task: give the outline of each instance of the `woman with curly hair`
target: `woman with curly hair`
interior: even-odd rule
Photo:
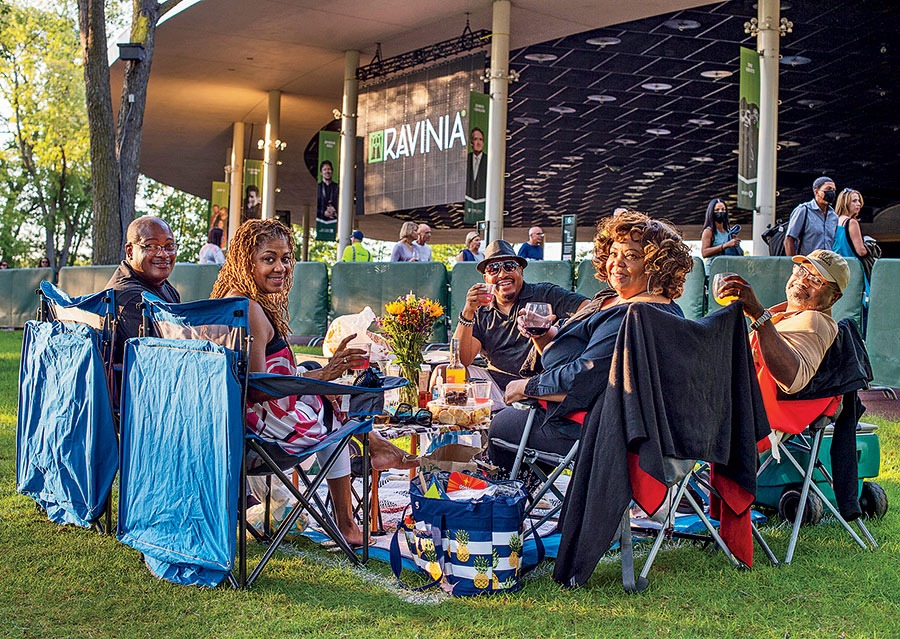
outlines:
[[[534,349],[521,373],[527,378],[510,382],[506,389],[505,400],[507,404],[529,398],[543,400],[529,438],[529,447],[565,455],[580,435],[580,425],[568,417],[572,414],[590,409],[604,394],[618,333],[630,303],[649,303],[683,318],[682,310],[672,301],[682,294],[686,275],[693,265],[689,249],[674,226],[634,211],[623,211],[600,221],[594,239],[594,253],[592,260],[598,280],[607,282],[611,287],[600,292],[565,323],[538,337],[530,335],[520,321],[520,331],[532,339]],[[492,419],[488,454],[493,462],[508,470],[514,461],[514,454],[494,444],[494,438],[518,443],[524,428],[527,412],[507,407]]]
[[[288,297],[292,283],[295,244],[290,232],[280,221],[251,219],[240,226],[230,245],[228,255],[212,291],[212,298],[239,296],[249,298],[249,330],[252,337],[249,371],[301,376],[328,381],[336,379],[362,359],[364,351],[346,346],[356,335],[345,337],[324,368],[298,368],[286,339],[289,334]],[[247,427],[263,440],[278,447],[269,446],[275,460],[291,467],[297,461],[290,456],[316,443],[341,426],[342,415],[338,403],[330,398],[315,396],[292,396],[276,398],[251,388],[248,392]],[[349,453],[345,450],[326,478],[334,504],[334,516],[339,529],[350,545],[362,544],[362,534],[352,517],[350,466]],[[408,468],[418,462],[373,432],[370,437],[373,468]],[[331,448],[319,453],[321,462],[331,454]]]

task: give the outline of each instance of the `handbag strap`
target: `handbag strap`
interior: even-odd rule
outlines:
[[[400,586],[411,591],[423,591],[439,585],[445,572],[445,562],[442,539],[442,532],[444,528],[445,518],[441,517],[440,526],[431,525],[431,535],[442,576],[423,585],[415,587],[407,586],[400,577],[402,570],[402,556],[399,545],[399,535],[401,531],[416,532],[405,524],[406,514],[412,505],[407,505],[402,514],[399,523],[391,540],[389,557],[391,570]]]
[[[530,531],[525,533],[522,538],[524,543],[525,538],[529,536],[529,534],[534,538],[537,553],[536,562],[527,564],[524,561],[524,551],[522,566],[519,575],[520,579],[537,567],[542,562],[545,557],[545,548],[541,538],[536,529],[533,521],[531,521],[531,526]]]

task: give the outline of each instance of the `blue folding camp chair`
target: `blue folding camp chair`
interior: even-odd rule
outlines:
[[[245,411],[248,383],[278,397],[293,394],[354,394],[373,390],[296,377],[262,374],[246,375],[249,351],[247,299],[239,298],[200,301],[183,304],[169,304],[145,294],[145,323],[152,324],[159,338],[144,337],[127,341],[124,362],[122,416],[122,469],[119,524],[119,539],[143,552],[153,573],[179,583],[215,585],[227,578],[234,587],[250,587],[305,508],[353,562],[359,562],[315,492],[351,436],[361,436],[366,464],[371,420],[350,422],[298,456],[288,456],[282,449],[245,431]],[[252,531],[253,536],[271,544],[248,577],[246,562],[246,533],[250,528],[246,520],[246,452],[253,451],[265,464],[265,474],[274,474],[299,502],[271,537],[266,531]],[[341,444],[313,479],[300,472],[305,490],[295,488],[282,469],[298,465],[311,454],[334,443]],[[238,574],[233,574],[237,527]],[[368,498],[367,472],[364,476],[363,499]]]
[[[40,320],[26,322],[20,367],[16,470],[17,490],[33,498],[53,522],[109,530],[111,525],[108,500],[118,465],[117,439],[109,384],[112,373],[110,358],[114,328],[114,298],[112,290],[72,299],[46,280],[40,284],[41,303]],[[105,509],[106,516],[105,528],[100,521]]]

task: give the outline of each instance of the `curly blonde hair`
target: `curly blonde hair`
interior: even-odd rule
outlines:
[[[661,295],[669,299],[677,299],[683,292],[686,275],[693,267],[690,249],[682,240],[680,232],[668,222],[650,218],[647,214],[631,210],[627,210],[599,220],[594,240],[594,253],[591,260],[596,270],[595,277],[601,281],[607,281],[608,275],[606,264],[612,244],[617,241],[632,240],[640,243],[645,253],[644,270],[649,276],[648,294]]]
[[[229,294],[237,293],[259,303],[282,336],[290,335],[288,304],[288,298],[292,283],[293,275],[295,244],[292,234],[286,226],[277,220],[250,219],[242,224],[229,244],[226,260],[219,273],[210,298],[222,298]],[[253,259],[255,251],[263,244],[273,240],[285,240],[288,244],[291,255],[291,264],[284,277],[284,285],[281,293],[267,294],[260,291],[253,276]]]

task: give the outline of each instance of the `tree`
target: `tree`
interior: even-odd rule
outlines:
[[[89,214],[87,135],[83,88],[75,58],[78,47],[75,24],[64,15],[29,7],[9,7],[0,16],[0,97],[8,106],[0,116],[9,135],[10,145],[4,154],[2,178],[8,186],[0,235],[10,255],[24,256],[40,246],[38,252],[47,256],[55,269],[70,262],[86,232],[86,220]]]
[[[195,262],[198,258],[199,249],[205,244],[209,227],[209,201],[178,190],[147,178],[142,178],[140,184],[141,200],[150,207],[146,210],[136,212],[137,215],[151,214],[160,217],[168,223],[179,245],[177,262]]]
[[[142,140],[142,126],[156,30],[159,18],[176,5],[179,0],[168,0],[162,4],[154,0],[132,0],[131,42],[142,45],[143,60],[127,60],[117,121],[113,119],[107,48],[105,0],[77,0],[79,24],[84,63],[84,81],[90,131],[90,149],[92,168],[93,214],[93,262],[98,265],[118,262],[122,258],[124,231],[134,217],[135,197],[139,172],[139,159]]]

